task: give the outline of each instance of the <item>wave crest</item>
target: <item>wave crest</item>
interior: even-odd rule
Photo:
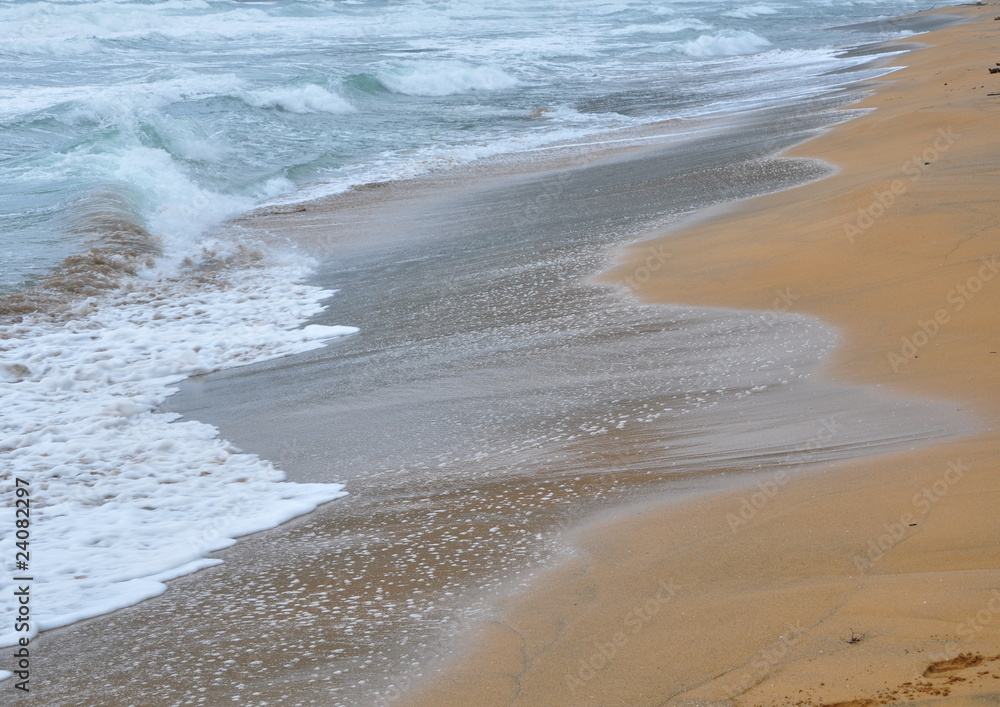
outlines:
[[[28,315],[45,313],[54,319],[68,312],[79,300],[117,289],[126,278],[136,275],[142,268],[150,267],[161,254],[161,243],[145,226],[123,197],[109,190],[88,192],[66,209],[66,230],[85,244],[86,249],[64,259],[45,279],[35,286],[0,297],[0,324],[20,321]]]
[[[723,33],[702,35],[679,46],[679,51],[692,57],[703,58],[735,56],[756,53],[772,45],[767,39],[748,31],[728,31]]]
[[[238,92],[237,96],[247,104],[259,108],[274,108],[293,113],[301,114],[322,112],[337,114],[353,112],[355,108],[344,98],[326,89],[314,84],[308,84],[303,86],[285,87],[274,89]]]
[[[375,76],[384,87],[394,93],[413,96],[430,97],[437,97],[482,91],[490,91],[508,89],[518,85],[520,81],[497,67],[485,65],[478,66],[459,62],[428,62],[400,67],[379,72]]]
[[[728,12],[723,13],[724,16],[740,19],[749,19],[761,16],[778,14],[780,12],[775,8],[765,4],[756,4],[754,5],[742,6]]]

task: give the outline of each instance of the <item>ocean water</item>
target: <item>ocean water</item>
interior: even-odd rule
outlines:
[[[42,279],[61,260],[102,234],[99,216],[109,212],[182,249],[214,223],[264,201],[341,190],[352,184],[409,176],[433,167],[641,122],[726,111],[815,92],[844,79],[823,73],[841,64],[834,57],[845,44],[900,35],[891,31],[862,33],[826,28],[915,10],[916,2],[651,2],[411,1],[212,2],[201,0],[74,2],[0,2],[0,227],[4,235],[0,287],[9,290]]]
[[[268,461],[243,453],[218,437],[215,428],[154,411],[178,382],[189,376],[305,351],[356,331],[349,323],[297,328],[321,310],[334,291],[304,284],[314,264],[294,250],[213,233],[215,225],[259,206],[294,202],[345,191],[354,185],[419,176],[431,170],[668,120],[690,121],[806,98],[881,70],[842,73],[869,57],[842,55],[847,47],[906,35],[881,19],[920,9],[916,2],[655,2],[411,1],[216,2],[205,0],[105,2],[0,2],[0,309],[5,317],[0,337],[0,492],[12,510],[17,477],[31,488],[31,553],[25,571],[33,577],[32,633],[110,611],[164,591],[163,580],[218,562],[205,557],[242,534],[268,528],[344,494],[338,483],[291,484]],[[12,567],[0,577],[0,645],[13,642]],[[7,562],[16,555],[14,510],[0,517],[0,551]],[[841,27],[869,21],[864,31]]]

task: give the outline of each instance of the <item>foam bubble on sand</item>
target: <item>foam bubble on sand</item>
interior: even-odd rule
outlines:
[[[177,382],[189,376],[309,350],[331,338],[356,332],[353,327],[310,326],[291,329],[323,309],[320,302],[333,292],[301,284],[310,264],[288,262],[211,274],[172,276],[151,271],[116,291],[84,301],[70,320],[56,323],[39,316],[0,329],[0,392],[5,410],[0,425],[0,491],[7,513],[0,514],[0,555],[15,558],[14,479],[28,480],[30,491],[31,546],[28,575],[32,577],[32,633],[114,610],[162,593],[165,580],[218,563],[205,555],[232,544],[237,536],[269,528],[345,494],[341,484],[290,484],[269,462],[236,449],[218,437],[215,427],[155,411]],[[9,645],[25,633],[15,634],[11,573],[0,578],[0,645]]]

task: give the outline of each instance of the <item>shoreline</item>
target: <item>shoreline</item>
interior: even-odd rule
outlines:
[[[630,490],[635,493],[720,459],[729,466],[746,465],[742,445],[721,444],[713,410],[694,410],[679,433],[697,446],[681,470],[664,463],[653,478],[647,477],[662,449],[640,451],[626,483],[564,447],[565,437],[602,434],[629,416],[629,429],[608,432],[626,444],[663,441],[645,417],[691,389],[678,380],[723,349],[715,336],[737,323],[755,343],[725,344],[742,358],[752,352],[791,364],[812,366],[814,349],[828,340],[827,328],[778,316],[761,318],[732,312],[680,312],[637,306],[632,298],[584,282],[605,263],[610,245],[627,237],[597,229],[580,242],[576,228],[596,217],[634,230],[636,208],[682,181],[688,188],[660,210],[667,216],[735,194],[762,193],[814,174],[812,165],[780,166],[765,157],[830,120],[829,109],[846,101],[839,97],[768,114],[772,121],[748,121],[723,149],[703,156],[704,136],[685,147],[685,158],[663,161],[664,149],[603,153],[591,162],[517,174],[454,184],[442,194],[426,185],[397,185],[362,193],[360,209],[332,204],[267,220],[325,245],[327,233],[371,226],[375,252],[329,263],[321,289],[344,286],[320,321],[355,321],[352,312],[384,317],[363,322],[361,335],[303,354],[189,379],[166,407],[217,427],[230,442],[275,462],[294,481],[345,481],[354,494],[275,529],[246,537],[220,555],[223,565],[172,581],[168,592],[156,599],[40,637],[37,670],[54,678],[46,694],[69,701],[82,694],[99,700],[153,687],[167,704],[190,689],[179,666],[190,655],[204,656],[214,671],[205,687],[210,700],[227,700],[250,688],[271,703],[363,704],[379,698],[381,683],[426,658],[427,648],[442,647],[443,623],[463,628],[488,611],[489,599],[549,559],[558,540],[543,537]],[[537,194],[564,193],[566,206],[534,214],[538,228],[516,225]],[[702,191],[688,174],[692,166],[710,174],[742,175],[736,189]],[[495,340],[497,310],[470,310],[470,304],[514,291],[501,316],[510,333]],[[661,361],[664,336],[705,353],[698,361]],[[569,333],[578,363],[597,363],[551,379]],[[922,425],[921,417],[878,399],[864,404],[868,419],[894,410]],[[894,444],[855,424],[854,444],[833,454],[857,454],[857,443]],[[788,428],[771,440],[771,454],[792,454],[798,431]],[[479,346],[459,349],[470,362],[441,375],[440,368],[470,335]],[[441,281],[468,293],[442,310]],[[86,656],[96,654],[124,670],[104,674]],[[675,382],[651,400],[651,377]],[[494,411],[498,390],[520,402]],[[372,298],[385,294],[397,307],[372,308]],[[643,404],[624,408],[617,399],[624,392]],[[135,679],[134,673],[150,663],[165,666]],[[776,341],[788,341],[790,351],[771,356]],[[764,394],[774,407],[784,394],[780,388]],[[771,372],[751,375],[758,383],[774,382]],[[775,119],[792,124],[790,133],[775,131]],[[536,298],[538,279],[549,282],[544,298]],[[542,345],[532,361],[509,350],[528,352]],[[410,228],[401,244],[396,228],[401,222]],[[543,338],[520,335],[529,323]],[[536,243],[553,249],[539,261]],[[703,483],[689,474],[680,488]],[[426,303],[435,305],[436,318],[424,316]],[[474,242],[476,259],[468,259],[467,240]],[[270,656],[247,663],[247,652]],[[396,379],[410,365],[415,376]],[[442,384],[427,388],[426,375]],[[285,651],[305,654],[286,661]],[[545,462],[561,456],[559,469]],[[444,234],[441,218],[454,225]]]
[[[579,531],[580,559],[551,573],[505,607],[501,618],[475,638],[475,650],[404,701],[413,704],[454,704],[487,694],[491,704],[872,705],[888,702],[970,704],[999,699],[991,682],[1000,671],[999,638],[990,591],[1000,585],[989,500],[1000,488],[989,472],[998,448],[992,431],[997,419],[995,355],[998,293],[990,288],[1000,238],[989,232],[991,160],[998,146],[990,134],[987,66],[993,66],[988,39],[996,6],[965,6],[940,9],[978,19],[920,37],[927,48],[903,56],[904,68],[879,81],[872,95],[850,109],[875,108],[781,155],[821,159],[838,166],[837,174],[810,184],[710,210],[684,226],[630,248],[623,264],[605,276],[610,281],[642,266],[645,248],[660,245],[673,255],[635,291],[644,301],[767,310],[781,291],[792,310],[817,315],[845,334],[825,370],[830,377],[958,403],[956,409],[973,410],[986,430],[919,451],[848,461],[783,481],[746,522],[726,527],[749,497],[746,492],[724,493]]]
[[[305,521],[300,519],[289,525],[294,525],[298,524],[307,526],[310,525],[311,521]],[[441,177],[446,180],[449,179],[447,175]],[[290,666],[284,666],[286,668]],[[239,376],[238,372],[236,375]],[[189,587],[190,585],[192,583],[189,583]],[[169,602],[169,598],[167,601]],[[273,666],[276,667],[278,666]]]

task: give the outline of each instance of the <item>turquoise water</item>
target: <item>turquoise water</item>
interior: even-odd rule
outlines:
[[[358,183],[411,176],[435,167],[655,120],[739,109],[819,91],[844,79],[826,72],[845,63],[834,56],[846,45],[899,35],[877,25],[865,33],[830,28],[916,10],[915,2],[729,2],[576,0],[572,2],[420,0],[249,2],[186,0],[131,2],[0,2],[0,233],[0,291],[17,289],[44,276],[63,258],[102,236],[96,213],[107,210],[181,249],[192,246],[211,225],[261,203],[339,191]]]

